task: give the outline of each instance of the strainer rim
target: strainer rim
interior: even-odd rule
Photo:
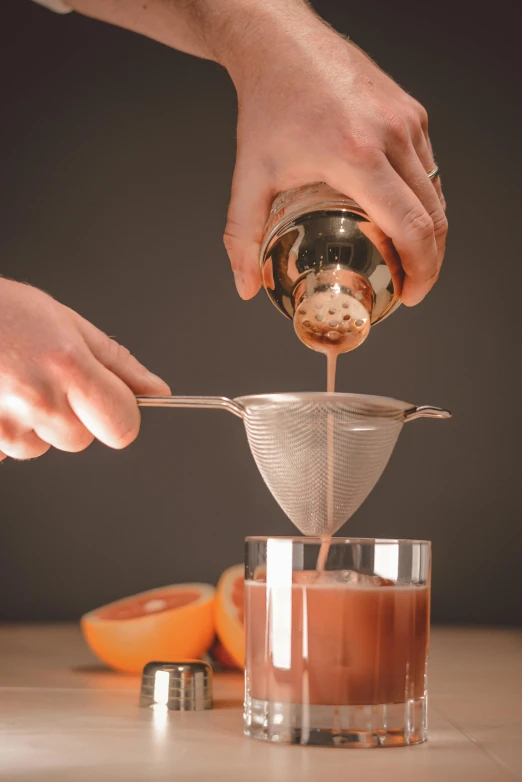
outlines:
[[[261,404],[275,402],[320,401],[370,402],[382,407],[394,407],[400,412],[405,412],[416,407],[414,404],[389,397],[374,395],[356,393],[336,392],[323,392],[308,391],[304,392],[282,392],[248,395],[237,397],[233,401],[245,407],[245,409],[257,403]]]

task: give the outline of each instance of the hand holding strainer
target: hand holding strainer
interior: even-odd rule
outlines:
[[[303,534],[317,536],[335,533],[355,512],[371,492],[385,469],[404,423],[421,417],[450,418],[449,411],[433,407],[417,407],[408,403],[382,397],[352,394],[306,392],[247,396],[233,399],[221,397],[137,397],[138,406],[223,409],[244,420],[250,449],[261,474],[274,497],[289,518]]]

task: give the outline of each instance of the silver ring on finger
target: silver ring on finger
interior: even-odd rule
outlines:
[[[438,165],[435,164],[435,165],[427,174],[430,180],[432,180],[432,181],[439,176],[439,169]]]

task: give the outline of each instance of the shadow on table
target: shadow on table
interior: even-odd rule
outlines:
[[[98,674],[109,674],[121,676],[136,676],[135,674],[131,674],[117,673],[113,670],[106,666],[101,663],[97,664],[93,664],[75,666],[70,669],[73,673]]]

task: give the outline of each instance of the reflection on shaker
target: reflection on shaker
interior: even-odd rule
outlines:
[[[278,309],[293,320],[297,335],[307,346],[324,353],[334,348],[337,354],[351,350],[360,345],[368,335],[371,325],[383,319],[398,306],[401,280],[397,255],[391,243],[352,200],[321,183],[315,183],[280,195],[276,200],[265,230],[261,254],[261,263],[266,292]],[[331,318],[310,317],[309,304],[312,310],[328,305],[327,310]],[[344,304],[350,310],[351,323],[336,316]]]

